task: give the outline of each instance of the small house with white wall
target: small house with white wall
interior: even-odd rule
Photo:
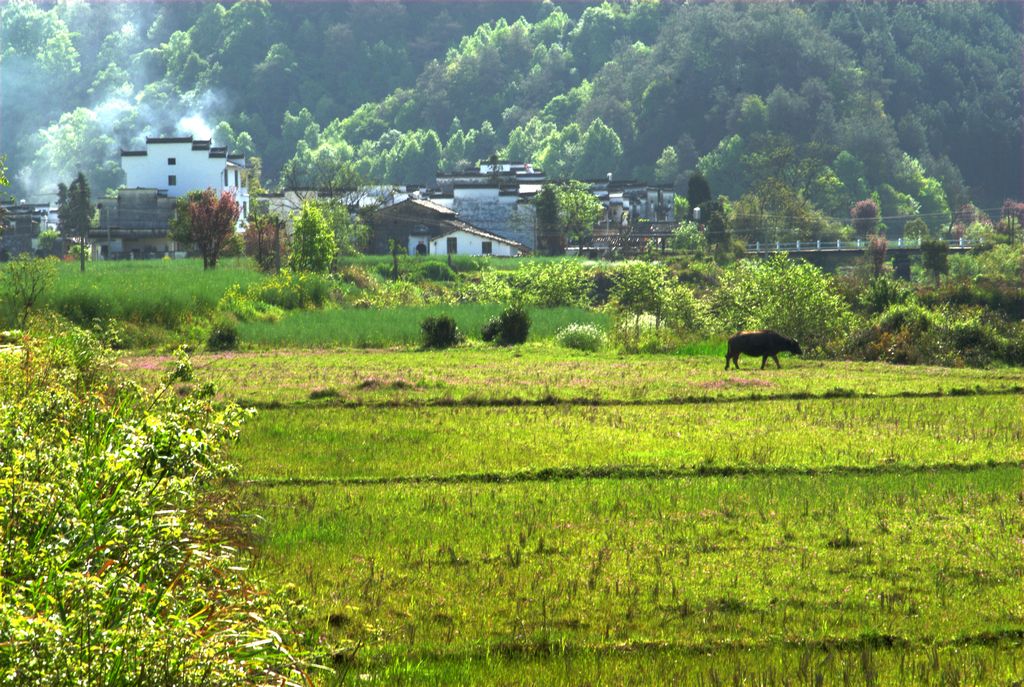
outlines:
[[[514,257],[526,254],[530,250],[525,245],[479,229],[468,224],[458,222],[458,226],[440,235],[429,239],[429,251],[431,255],[456,255]]]

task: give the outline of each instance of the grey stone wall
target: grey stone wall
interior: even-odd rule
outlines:
[[[498,203],[491,199],[483,200],[454,198],[452,207],[460,219],[480,229],[523,244],[532,250],[536,249],[536,222],[535,209],[533,205],[521,203]]]

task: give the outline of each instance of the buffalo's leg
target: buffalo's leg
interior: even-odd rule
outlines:
[[[781,366],[777,357],[777,354],[773,354],[771,357],[773,358],[778,369],[781,369]]]
[[[761,369],[763,370],[765,367],[768,357],[766,354],[764,357],[763,355]]]

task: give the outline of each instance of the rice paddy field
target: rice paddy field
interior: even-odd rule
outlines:
[[[323,670],[312,671],[318,684],[645,685],[1015,685],[1024,680],[1023,374],[1017,369],[971,370],[783,359],[783,369],[758,370],[750,359],[726,373],[721,355],[641,356],[573,353],[538,344],[507,351],[472,346],[441,352],[398,350],[284,350],[196,357],[199,376],[217,382],[222,397],[260,407],[231,455],[240,468],[234,488],[251,529],[252,570],[273,584],[293,586],[294,611]],[[123,362],[143,382],[153,381],[167,360],[143,355]]]

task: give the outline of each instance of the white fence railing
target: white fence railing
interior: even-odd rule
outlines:
[[[786,242],[763,242],[759,241],[747,243],[747,252],[755,253],[776,252],[830,251],[839,250],[865,250],[869,244],[868,239],[842,240],[817,240]],[[943,240],[952,248],[969,248],[980,245],[981,241],[961,237],[957,239],[947,239]],[[900,238],[888,243],[890,248],[920,248],[921,239],[908,239]]]

